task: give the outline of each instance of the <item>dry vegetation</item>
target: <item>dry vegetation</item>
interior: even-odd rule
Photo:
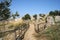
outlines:
[[[3,30],[0,30],[0,38],[2,38],[2,40],[22,40],[24,38],[24,36],[29,27],[29,26],[28,22],[24,22],[23,20],[18,20],[18,21],[12,21],[6,24],[4,24],[5,26],[1,25],[3,28],[0,27],[1,29],[3,29]],[[8,25],[7,27],[6,25]],[[3,23],[2,23],[3,24]],[[5,26],[6,26],[6,27]],[[4,29],[3,28],[4,28]],[[1,40],[1,39],[0,40]]]
[[[59,25],[55,24],[56,25],[52,25],[52,26],[47,28],[47,29],[44,30],[39,33],[35,34],[35,38],[38,40],[60,40],[60,23]]]
[[[32,21],[32,20],[28,22],[30,23],[30,28],[28,30],[25,36],[25,38],[27,37],[28,38],[31,37],[32,39],[35,37],[36,40],[60,40],[60,22],[59,23],[57,22],[57,23],[55,23],[55,25],[48,26],[46,29],[44,29],[42,31],[41,30],[37,33],[36,32],[34,33],[35,30],[34,29],[35,26],[34,26],[34,23],[37,23]],[[4,25],[9,28],[5,28],[5,30],[11,30],[12,29],[18,28],[21,27],[21,25],[23,25],[23,27],[25,27],[25,25],[22,24],[26,22],[22,20],[18,20],[18,21],[12,21],[8,23],[5,23],[6,24],[0,23],[0,32],[2,29],[4,30]],[[0,37],[2,37],[5,36],[9,34],[11,35],[10,33],[12,32],[6,32],[6,33],[4,33],[4,34],[0,33]],[[45,22],[44,20],[38,23],[44,23]],[[32,34],[34,35],[34,37],[32,37]],[[40,25],[41,26],[41,24]],[[42,25],[43,26],[43,24]],[[40,29],[42,29],[40,28]],[[30,31],[28,32],[28,31]],[[2,35],[4,35],[2,36]],[[45,24],[44,24],[45,25]],[[33,33],[34,33],[34,34]],[[27,36],[26,36],[27,35]]]

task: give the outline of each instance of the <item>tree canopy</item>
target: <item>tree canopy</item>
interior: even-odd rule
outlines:
[[[37,14],[36,14],[32,16],[34,17],[32,18],[35,18],[36,21],[37,17]]]
[[[5,1],[1,1],[0,4],[0,20],[6,20],[11,17],[10,13],[11,15],[10,11],[10,8],[9,8],[11,4],[11,1],[13,0],[3,0]]]
[[[51,16],[60,16],[60,11],[56,10],[54,11],[50,11],[49,14]]]
[[[44,17],[46,15],[44,14],[39,14],[39,16]]]
[[[19,15],[17,11],[15,14],[12,14],[13,19],[16,19],[14,18],[19,17]]]
[[[29,14],[27,14],[23,17],[21,18],[24,20],[30,20],[31,18]]]

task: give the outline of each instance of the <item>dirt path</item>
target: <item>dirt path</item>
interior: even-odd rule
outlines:
[[[34,25],[32,24],[30,24],[30,27],[26,33],[25,36],[24,40],[37,40],[35,39],[33,34],[35,33],[34,29]]]

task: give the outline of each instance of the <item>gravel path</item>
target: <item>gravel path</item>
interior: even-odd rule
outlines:
[[[34,25],[32,24],[30,24],[30,28],[28,30],[25,35],[24,40],[36,40],[34,37],[34,33],[35,33],[34,29]]]

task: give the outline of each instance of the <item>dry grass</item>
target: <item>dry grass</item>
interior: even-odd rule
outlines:
[[[39,40],[60,40],[60,25],[54,25],[50,27],[49,27],[45,30],[44,31],[37,34],[35,34],[36,39]]]

